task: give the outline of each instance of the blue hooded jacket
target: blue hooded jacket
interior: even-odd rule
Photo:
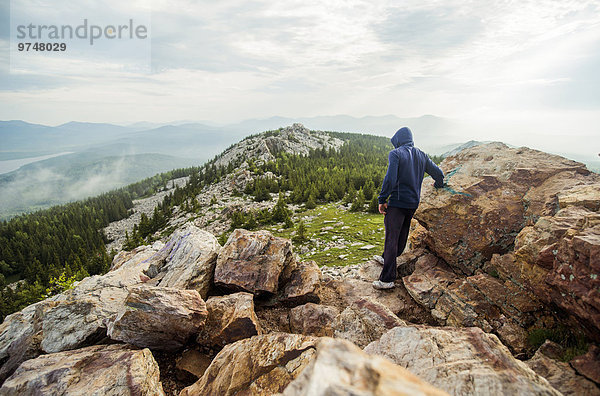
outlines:
[[[389,163],[387,171],[378,200],[381,205],[388,200],[388,206],[409,209],[416,209],[419,204],[421,187],[425,172],[432,176],[435,181],[434,187],[439,188],[443,187],[444,174],[441,169],[423,152],[414,146],[413,138],[411,130],[407,127],[403,127],[396,132],[391,141],[395,148],[389,152]]]

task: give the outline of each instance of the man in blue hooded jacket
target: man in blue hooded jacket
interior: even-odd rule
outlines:
[[[441,189],[444,185],[444,175],[441,169],[423,152],[414,146],[412,131],[407,127],[403,127],[397,131],[391,139],[394,149],[389,152],[389,164],[379,197],[379,212],[385,215],[384,221],[385,227],[385,242],[383,258],[383,268],[379,280],[373,281],[373,286],[377,289],[393,289],[397,274],[396,257],[400,255],[406,246],[411,220],[419,204],[421,187],[425,172],[432,176],[435,181],[434,187]]]

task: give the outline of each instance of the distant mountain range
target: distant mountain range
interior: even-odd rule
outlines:
[[[18,121],[0,121],[0,162],[30,158],[31,163],[11,172],[0,175],[0,218],[5,218],[22,212],[97,194],[170,169],[203,164],[232,144],[249,135],[290,125],[297,122],[304,124],[308,129],[373,134],[391,137],[400,126],[410,126],[413,131],[416,145],[431,154],[441,155],[474,143],[459,141],[463,128],[459,121],[428,115],[412,118],[400,118],[392,115],[356,117],[344,115],[296,118],[274,117],[263,119],[253,119],[227,125],[219,125],[208,122],[192,122],[182,121],[169,124],[160,124],[141,122],[124,126],[104,123],[70,122],[55,127]],[[585,161],[593,170],[600,171],[600,160],[576,158]],[[66,152],[71,153],[52,158],[44,157]],[[98,183],[85,183],[94,179]]]

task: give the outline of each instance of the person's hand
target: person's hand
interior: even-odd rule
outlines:
[[[379,212],[382,214],[386,214],[387,210],[387,203],[383,203],[385,204],[379,204]]]

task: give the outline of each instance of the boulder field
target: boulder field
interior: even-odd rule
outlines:
[[[600,340],[600,177],[576,162],[537,151],[494,143],[464,150],[442,162],[448,187],[436,191],[430,178],[424,180],[421,206],[415,215],[409,250],[399,257],[397,287],[389,291],[375,291],[370,283],[382,268],[375,262],[364,263],[338,277],[320,272],[318,263],[298,261],[290,241],[263,231],[235,230],[222,248],[212,234],[189,223],[177,229],[168,240],[117,254],[108,273],[83,279],[72,288],[8,316],[0,326],[0,394],[227,395],[453,395],[511,394],[536,395],[600,395],[600,352],[596,345]],[[535,331],[565,328],[585,339],[589,348],[567,363],[564,347],[547,340],[536,352],[528,340]]]

